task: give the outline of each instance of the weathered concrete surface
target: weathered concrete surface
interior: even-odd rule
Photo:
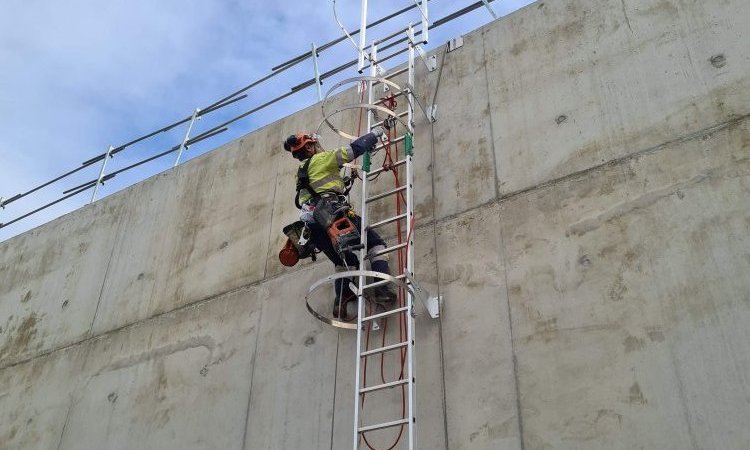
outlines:
[[[416,273],[423,285],[446,298],[441,320],[428,320],[420,304],[417,332],[418,449],[747,448],[750,413],[750,296],[750,89],[750,4],[742,0],[594,0],[541,1],[465,37],[464,47],[445,55],[436,50],[444,69],[430,73],[418,62],[416,89],[424,105],[436,98],[439,119],[432,128],[418,111],[415,120]],[[147,448],[336,449],[352,447],[354,334],[327,328],[305,313],[302,298],[309,285],[332,270],[326,260],[285,269],[278,261],[282,226],[297,218],[292,204],[295,163],[278,146],[293,131],[316,128],[321,119],[319,107],[311,107],[176,168],[0,245],[0,447],[12,449]],[[385,397],[368,396],[364,423],[400,416],[400,391],[392,388]],[[396,433],[392,430],[367,435],[378,447],[390,445]],[[396,353],[385,359],[384,374],[395,378],[401,366]],[[359,126],[355,114],[333,118],[338,126],[350,132]],[[356,102],[356,92],[347,90],[333,100],[334,107]],[[368,361],[368,381],[380,379],[380,359]],[[328,148],[344,143],[329,130],[321,130]],[[387,190],[393,178],[381,177],[375,191]],[[375,218],[386,215],[386,203],[371,208]],[[386,338],[393,342],[399,330],[391,323]],[[393,243],[395,226],[383,230]]]
[[[750,386],[747,375],[750,365],[750,334],[746,325],[750,317],[750,242],[746,239],[750,224],[750,121],[745,120],[705,135],[513,198],[496,209],[502,221],[524,427],[524,442],[531,448],[743,448],[750,439],[750,431],[743,425],[750,416]]]
[[[507,26],[484,27],[486,56],[493,135],[501,194],[513,192],[647,148],[747,113],[750,102],[750,58],[748,54],[746,29],[750,28],[750,4],[737,1],[646,0],[568,0],[540,2],[507,19]]]
[[[112,245],[121,211],[119,196],[110,201],[98,203],[23,234],[15,239],[0,243],[0,346],[0,360],[3,366],[32,357],[86,338],[90,334],[109,261],[112,255]]]

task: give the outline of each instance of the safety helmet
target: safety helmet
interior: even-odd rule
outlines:
[[[283,145],[285,150],[290,152],[294,154],[294,153],[303,148],[306,144],[311,143],[317,143],[319,139],[318,134],[301,132],[294,135],[290,135],[285,141]]]

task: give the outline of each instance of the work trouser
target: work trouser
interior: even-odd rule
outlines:
[[[336,251],[333,246],[326,230],[319,223],[308,223],[311,230],[311,238],[316,247],[325,254],[328,258],[336,267],[337,272],[347,270],[355,270],[359,269],[359,261],[354,252],[346,252],[343,259]],[[367,230],[367,254],[373,254],[386,248],[385,242],[379,234],[373,230]],[[390,274],[389,266],[384,254],[370,259],[372,270],[386,274]],[[343,295],[351,294],[345,279],[337,279],[335,285],[336,297],[341,298],[343,285]],[[356,215],[351,220],[361,234],[361,217]]]

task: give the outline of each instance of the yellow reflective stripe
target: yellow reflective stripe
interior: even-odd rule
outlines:
[[[338,185],[343,185],[341,178],[338,174],[333,175],[329,175],[322,178],[314,181],[310,183],[310,187],[317,192],[321,192],[328,189],[325,188],[327,187],[330,189],[333,188],[338,187]],[[326,186],[330,184],[332,186]]]

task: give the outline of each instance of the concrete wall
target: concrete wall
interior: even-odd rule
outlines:
[[[438,120],[433,127],[416,117],[417,278],[446,298],[440,321],[432,321],[419,308],[417,343],[418,447],[422,449],[746,449],[750,440],[750,184],[750,4],[744,0],[541,0],[466,36],[463,47],[444,56],[442,72],[418,69],[417,92],[427,104],[437,92]],[[309,108],[143,183],[0,244],[0,449],[350,449],[355,336],[323,326],[305,311],[302,298],[309,285],[332,270],[326,261],[286,269],[277,262],[281,226],[293,220],[293,162],[278,147],[288,133],[319,124],[319,108]],[[397,390],[382,398],[367,398],[366,423],[400,414]],[[395,438],[393,430],[370,436],[377,447],[387,447]],[[385,376],[395,376],[400,364],[392,357],[383,363]],[[380,361],[371,359],[367,377],[380,377]],[[355,117],[338,117],[338,126],[353,130]],[[348,91],[335,100],[342,105],[356,95]],[[341,143],[326,133],[327,144]]]

